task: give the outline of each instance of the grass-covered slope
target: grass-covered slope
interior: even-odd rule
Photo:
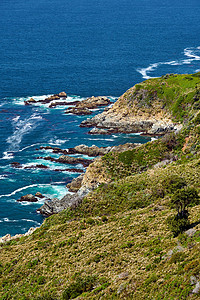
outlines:
[[[199,299],[198,286],[200,279],[200,204],[189,208],[189,219],[192,230],[191,237],[184,232],[175,237],[169,229],[167,219],[176,214],[176,210],[171,208],[170,201],[178,185],[183,184],[195,188],[200,195],[200,139],[199,110],[194,107],[199,100],[192,104],[188,101],[184,107],[186,114],[179,116],[184,119],[184,129],[177,134],[171,134],[152,142],[122,153],[109,153],[98,161],[98,173],[102,165],[105,181],[99,187],[88,195],[76,210],[66,210],[61,213],[47,218],[43,225],[30,236],[16,240],[0,245],[0,299],[137,299]],[[187,82],[196,85],[199,79],[197,75],[188,75],[189,79],[184,78],[183,88],[191,89]],[[151,79],[152,83],[164,79]],[[168,76],[167,81],[178,77]],[[180,105],[180,112],[182,108],[183,101]]]

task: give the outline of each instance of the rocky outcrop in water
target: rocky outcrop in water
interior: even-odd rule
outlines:
[[[104,96],[100,96],[96,97],[93,96],[77,103],[75,107],[71,108],[68,108],[65,112],[66,114],[70,113],[78,115],[87,115],[92,114],[92,109],[96,109],[96,108],[109,105],[112,102],[108,98]]]
[[[93,161],[92,159],[87,159],[76,157],[71,157],[66,155],[62,155],[58,158],[54,158],[50,156],[46,157],[37,157],[37,159],[41,159],[48,160],[52,162],[56,162],[66,164],[76,165],[77,164],[81,164],[85,167],[89,166]]]
[[[65,114],[69,114],[82,115],[88,115],[92,114],[92,110],[91,112],[88,108],[80,107],[73,107],[71,108],[67,108],[67,111],[66,109]]]
[[[135,143],[128,143],[120,145],[116,146],[100,147],[94,146],[96,145],[91,146],[83,145],[85,144],[78,145],[73,148],[65,149],[61,149],[57,147],[45,146],[44,147],[42,146],[39,148],[42,150],[50,150],[54,153],[71,154],[81,154],[86,155],[92,157],[101,156],[106,154],[111,151],[116,152],[121,152],[133,149],[134,148],[141,144]]]
[[[16,201],[21,202],[25,202],[23,201],[30,202],[37,202],[38,200],[35,196],[31,194],[28,194],[21,197],[21,198]]]
[[[59,94],[55,94],[51,96],[44,99],[43,99],[36,101],[35,99],[31,98],[28,100],[24,101],[25,106],[26,105],[30,105],[32,104],[39,103],[46,104],[52,102],[54,100],[56,100],[63,99],[63,100],[67,98],[67,94],[64,92],[60,92]]]

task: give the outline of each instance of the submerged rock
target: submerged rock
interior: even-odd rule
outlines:
[[[66,155],[62,155],[58,158],[54,158],[50,156],[46,157],[37,157],[37,159],[41,159],[48,160],[54,162],[62,163],[66,164],[70,164],[74,165],[77,164],[81,164],[85,167],[89,166],[93,161],[92,159],[87,159],[75,157],[71,157]]]

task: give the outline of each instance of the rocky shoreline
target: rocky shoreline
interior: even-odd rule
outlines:
[[[40,213],[45,216],[49,216],[57,213],[65,209],[70,207],[75,208],[80,204],[84,197],[101,183],[101,179],[95,180],[94,177],[93,180],[87,180],[91,171],[87,168],[85,173],[75,178],[69,183],[68,182],[67,187],[70,193],[66,195],[60,200],[55,198],[53,199],[44,199],[44,203],[36,212]],[[95,146],[79,145],[73,148],[65,149],[61,149],[57,147],[45,146],[47,147],[40,147],[41,150],[50,150],[54,153],[74,153],[83,155],[87,155],[95,158],[90,160],[84,159],[78,157],[76,158],[63,155],[59,162],[64,163],[69,163],[69,161],[73,164],[82,162],[83,166],[87,167],[93,163],[95,168],[98,164],[98,162],[100,157],[110,152],[123,152],[129,150],[131,150],[140,145],[141,144],[126,143],[126,144],[110,147],[99,147]],[[25,195],[16,201],[23,202],[21,201],[32,202],[37,202],[39,197],[40,199],[45,197],[41,193],[37,192],[35,196],[31,194]],[[59,161],[56,159],[50,156],[42,158],[53,161]],[[14,167],[20,167],[21,165],[15,162]],[[68,169],[71,171],[72,169]],[[80,171],[84,172],[83,170]]]

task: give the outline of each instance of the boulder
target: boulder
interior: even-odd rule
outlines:
[[[21,198],[16,201],[21,202],[26,201],[29,202],[37,202],[38,200],[35,196],[31,194],[28,194],[21,197]]]
[[[96,135],[104,134],[105,135],[110,134],[109,131],[110,130],[95,128],[94,128],[88,132],[90,133],[88,134],[98,134]]]
[[[66,98],[67,96],[68,95],[64,92],[61,92],[57,95],[62,98]]]
[[[35,195],[35,197],[41,198],[41,199],[46,197],[44,196],[39,192],[38,191]]]

